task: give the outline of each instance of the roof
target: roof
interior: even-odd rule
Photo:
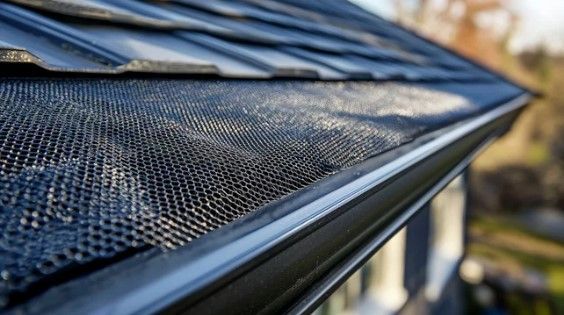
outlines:
[[[424,201],[469,163],[478,150],[508,127],[528,98],[527,91],[492,72],[345,1],[158,1],[48,0],[13,0],[0,3],[0,63],[7,71],[0,81],[0,303],[6,309],[27,313],[72,312],[133,313],[176,309],[200,313],[277,311],[290,308],[308,310],[328,292],[305,289],[337,269],[337,263],[364,247],[365,256],[405,223]],[[255,297],[247,303],[225,303],[250,296]]]
[[[346,20],[337,13],[316,12],[314,8],[303,8],[289,4],[269,1],[162,1],[150,2],[129,0],[117,1],[90,0],[73,3],[57,0],[42,1],[30,0],[12,0],[16,4],[2,3],[1,24],[0,60],[7,62],[22,62],[33,63],[50,70],[76,72],[110,73],[133,72],[211,74],[233,78],[267,78],[280,77],[317,78],[331,80],[360,79],[445,80],[491,80],[490,74],[393,26],[388,22],[362,12],[347,4],[343,14],[360,15],[356,21]],[[330,9],[331,1],[323,5]]]

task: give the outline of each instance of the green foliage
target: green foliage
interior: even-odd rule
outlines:
[[[471,240],[468,249],[469,256],[485,258],[503,270],[509,270],[516,267],[535,270],[544,274],[548,281],[549,298],[556,309],[556,314],[564,314],[564,244],[546,238],[530,232],[510,219],[499,217],[479,217],[472,220],[470,224]],[[511,314],[551,314],[547,304],[542,301],[537,300],[531,305],[523,300],[523,296],[515,292],[505,292]],[[518,239],[521,244],[525,245],[529,243],[534,246],[536,252],[527,251],[524,245],[520,248],[492,240],[494,236],[509,239]],[[487,236],[476,239],[476,234],[485,235]],[[547,253],[543,255],[543,251]]]

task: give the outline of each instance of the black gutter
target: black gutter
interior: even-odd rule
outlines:
[[[289,308],[288,314],[305,314],[313,312],[320,305],[351,276],[367,262],[395,233],[406,225],[409,221],[421,209],[452,180],[457,176],[462,173],[475,157],[480,153],[504,131],[498,130],[484,140],[465,158],[461,161],[441,179],[412,204],[393,222],[381,231],[373,235],[369,240],[365,242],[356,250],[333,268],[324,276],[304,292],[302,296]]]
[[[285,311],[300,313],[311,311],[343,281],[365,259],[406,223],[409,218],[444,184],[470,161],[470,157],[494,135],[508,128],[530,96],[525,94],[478,117],[468,120],[370,160],[301,192],[299,197],[279,202],[209,234],[185,248],[151,257],[141,256],[53,289],[14,310],[26,313],[51,313],[141,314],[158,312],[210,314],[223,313],[269,313]]]
[[[347,274],[338,274],[339,281],[324,281],[327,274],[341,264],[347,265],[357,249],[367,242],[373,242],[372,247],[375,251],[390,237],[407,223],[408,219],[438,191],[436,183],[449,182],[444,178],[488,139],[490,135],[506,128],[518,114],[512,113],[503,116],[435,153],[431,156],[387,180],[382,186],[375,187],[361,196],[343,205],[337,210],[340,214],[265,262],[211,295],[195,304],[187,305],[181,302],[166,310],[176,313],[210,314],[231,313],[277,313],[287,310],[289,302],[298,304],[290,308],[290,312],[302,314],[312,311],[345,279]]]

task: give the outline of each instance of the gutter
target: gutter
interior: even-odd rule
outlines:
[[[479,116],[423,137],[409,144],[369,160],[318,183],[290,197],[272,204],[203,237],[184,248],[148,257],[140,256],[125,264],[120,264],[52,289],[14,310],[26,313],[143,314],[159,312],[208,314],[227,313],[273,313],[286,312],[300,314],[311,312],[359,267],[453,178],[460,173],[485,146],[509,127],[521,109],[532,97],[528,94],[524,94]]]

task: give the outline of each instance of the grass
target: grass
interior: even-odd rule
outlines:
[[[528,232],[521,226],[517,225],[509,219],[492,217],[486,218],[482,217],[471,220],[469,233],[471,241],[468,248],[468,255],[485,258],[506,270],[525,268],[532,269],[543,273],[547,278],[550,297],[555,306],[557,314],[564,314],[564,244],[554,241],[543,236]],[[519,297],[509,295],[508,300],[513,305],[512,309],[517,313],[527,314],[526,307],[521,306],[523,302]],[[533,305],[536,314],[549,314],[545,304]]]

